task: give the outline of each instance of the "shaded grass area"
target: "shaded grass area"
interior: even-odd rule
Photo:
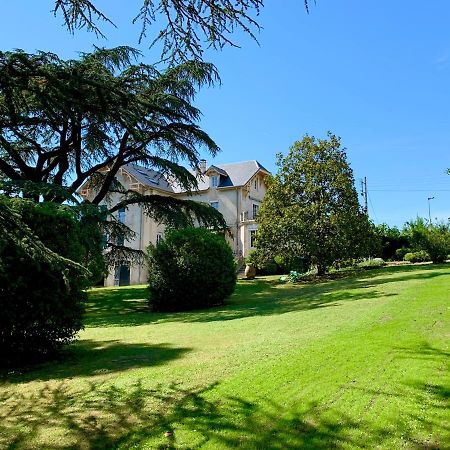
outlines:
[[[90,293],[88,325],[79,342],[68,351],[64,360],[46,365],[23,374],[9,375],[0,385],[0,449],[159,449],[242,448],[246,449],[331,448],[407,448],[416,449],[449,448],[449,324],[450,268],[444,265],[411,268],[389,268],[317,284],[279,285],[274,278],[264,278],[250,282],[242,281],[228,306],[207,311],[166,315],[147,312],[145,304],[146,293],[144,288],[99,289]]]
[[[312,282],[280,285],[278,276],[262,277],[252,280],[241,280],[235,295],[223,306],[200,311],[177,313],[150,313],[147,302],[148,290],[145,286],[95,289],[90,293],[85,324],[89,327],[125,326],[177,321],[184,322],[204,322],[230,320],[254,316],[283,314],[287,312],[335,306],[341,301],[361,300],[381,296],[396,295],[396,293],[387,294],[376,288],[387,283],[406,282],[418,279],[423,280],[448,275],[435,270],[436,266],[421,266],[419,271],[417,266],[395,267],[351,273],[342,279],[339,273],[337,279],[331,278],[322,282]],[[378,277],[382,273],[383,277]]]

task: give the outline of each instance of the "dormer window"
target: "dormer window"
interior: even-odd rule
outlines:
[[[219,183],[219,176],[217,175],[213,175],[215,176],[211,176],[211,187],[218,187]]]

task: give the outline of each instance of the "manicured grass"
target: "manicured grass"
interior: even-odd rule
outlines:
[[[90,292],[85,331],[81,332],[79,342],[68,350],[60,362],[49,363],[24,373],[8,374],[0,384],[0,448],[90,449],[235,448],[253,449],[342,448],[425,449],[450,447],[448,358],[450,289],[450,265],[388,268],[320,284],[294,285],[278,284],[275,277],[240,282],[237,291],[227,306],[208,311],[174,314],[152,314],[146,308],[144,287],[97,289]]]

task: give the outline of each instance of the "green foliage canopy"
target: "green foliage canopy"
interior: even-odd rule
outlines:
[[[385,259],[395,259],[397,250],[408,247],[409,241],[407,236],[400,230],[396,227],[391,227],[385,223],[384,223],[374,226],[373,230],[378,246],[377,253],[381,258]]]
[[[212,139],[198,125],[201,113],[192,103],[199,87],[214,83],[217,73],[212,65],[196,61],[189,61],[161,72],[152,66],[133,62],[140,56],[136,50],[126,47],[98,49],[92,53],[82,54],[78,60],[63,60],[51,53],[28,54],[22,51],[0,52],[0,166],[1,188],[5,193],[57,203],[76,202],[76,191],[88,181],[96,193],[90,204],[97,206],[105,202],[109,195],[116,193],[122,195],[122,202],[109,211],[108,222],[103,221],[106,234],[111,238],[106,244],[111,260],[122,258],[128,249],[118,245],[114,237],[133,234],[110,215],[118,209],[137,203],[156,220],[177,227],[188,226],[197,223],[217,229],[226,226],[220,213],[208,205],[156,195],[147,195],[126,189],[116,181],[116,175],[124,165],[135,163],[158,170],[188,190],[197,188],[197,179],[180,163],[186,163],[196,171],[199,166],[199,149],[204,149],[214,155],[219,149]]]
[[[425,251],[434,263],[440,263],[446,260],[450,252],[450,228],[449,224],[442,223],[432,224],[427,224],[423,218],[418,218],[406,223],[403,231],[408,240],[411,247],[416,251]]]
[[[317,139],[307,135],[300,141],[294,143],[287,156],[278,155],[278,172],[269,183],[269,187],[258,217],[259,227],[257,235],[257,246],[268,254],[284,256],[287,260],[297,256],[305,257],[316,267],[321,275],[331,263],[337,260],[358,257],[367,251],[369,235],[369,222],[359,205],[357,193],[355,189],[352,171],[347,161],[345,150],[341,148],[340,139],[329,132],[328,139]]]
[[[13,230],[6,228],[0,236],[0,306],[2,313],[0,317],[0,365],[27,363],[53,353],[63,345],[71,342],[82,326],[83,302],[85,298],[84,288],[90,284],[88,271],[83,268],[86,252],[85,240],[86,232],[85,225],[77,219],[72,208],[51,203],[39,204],[31,200],[0,198],[0,211],[9,211],[14,217],[14,223],[19,222],[24,228]],[[94,245],[89,251],[94,251]]]
[[[223,236],[202,228],[188,228],[170,231],[165,240],[156,245],[149,245],[149,278],[150,304],[153,310],[162,311],[179,311],[210,307],[223,304],[225,299],[233,293],[236,282],[236,270],[232,250]]]

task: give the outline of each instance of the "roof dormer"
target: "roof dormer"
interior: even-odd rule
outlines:
[[[227,172],[220,168],[213,165],[212,165],[206,170],[205,175],[209,177],[209,185],[211,188],[215,188],[220,187],[222,183],[228,176]]]

